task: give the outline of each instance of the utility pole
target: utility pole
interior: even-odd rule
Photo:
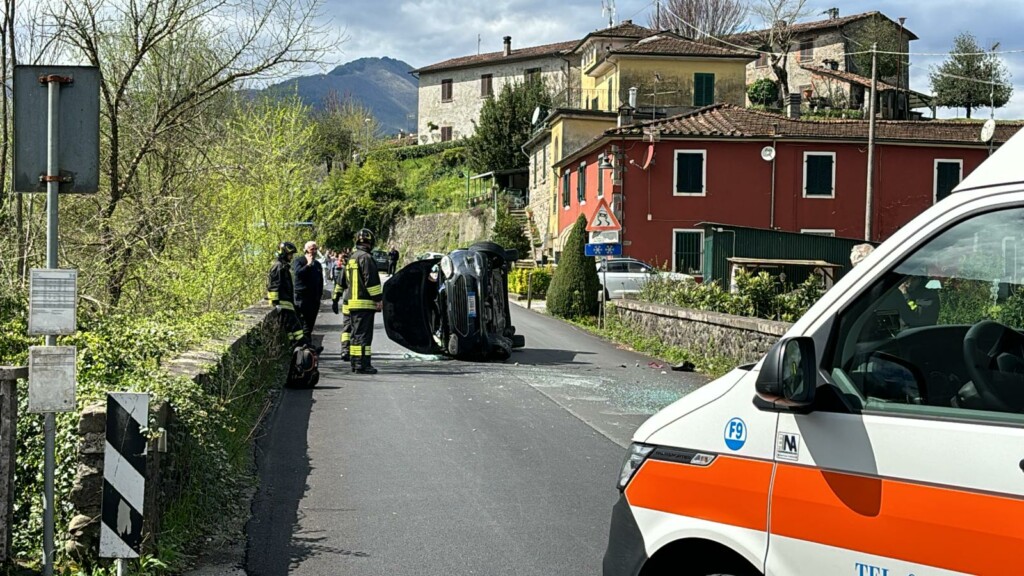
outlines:
[[[902,97],[902,85],[903,33],[906,17],[899,17],[898,19],[900,26],[897,47],[897,81],[896,85],[897,101],[897,119],[904,120]]]
[[[660,30],[664,27],[662,25],[661,12],[661,0],[655,0],[655,21],[657,29]]]
[[[877,43],[873,43],[871,48],[872,58],[871,87],[868,111],[869,117],[867,165],[866,199],[865,220],[865,240],[870,241],[872,229],[872,206],[874,162],[875,105],[877,82]]]

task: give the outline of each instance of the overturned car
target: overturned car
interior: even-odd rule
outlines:
[[[513,349],[525,346],[525,337],[517,334],[511,322],[507,286],[508,270],[519,254],[491,242],[481,242],[464,249],[456,250],[442,257],[414,261],[400,270],[385,283],[383,295],[383,313],[386,332],[391,340],[415,352],[423,354],[445,354],[462,359],[508,359]]]

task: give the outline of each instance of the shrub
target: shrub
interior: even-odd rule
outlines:
[[[492,240],[507,249],[514,249],[518,251],[520,258],[528,258],[530,254],[530,244],[525,232],[521,223],[511,215],[508,205],[506,204],[498,211],[492,234]]]
[[[509,292],[524,295],[530,294],[533,298],[542,299],[546,297],[551,281],[554,267],[549,266],[538,268],[516,268],[510,271],[508,281]],[[532,288],[530,285],[530,278],[532,274]]]
[[[561,259],[552,279],[547,298],[547,308],[553,315],[565,318],[576,318],[595,315],[599,306],[597,297],[601,288],[594,262],[591,258],[586,257],[584,253],[586,241],[586,219],[582,214],[578,219],[564,246]]]
[[[779,97],[779,91],[778,84],[773,80],[769,78],[761,78],[750,85],[747,90],[747,96],[753,104],[764,106],[770,105],[776,103]]]

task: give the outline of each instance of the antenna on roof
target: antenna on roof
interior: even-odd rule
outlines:
[[[610,28],[614,26],[614,23],[616,14],[615,1],[613,0],[602,0],[602,16],[608,15],[608,27]]]
[[[480,55],[481,47],[481,34],[478,33],[478,39],[477,37],[478,43],[477,41],[478,46],[477,55]]]

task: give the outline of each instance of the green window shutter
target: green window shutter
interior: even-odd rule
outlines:
[[[953,189],[961,180],[961,164],[958,162],[940,162],[937,163],[935,176],[936,182],[935,186],[936,194],[936,202],[940,201],[950,195]]]
[[[710,73],[694,73],[694,106],[708,106],[715,102],[715,92],[714,88],[715,82],[715,75]]]
[[[829,155],[805,155],[806,171],[805,194],[808,196],[832,196],[834,192],[833,171],[833,156]]]
[[[676,193],[682,193],[699,194],[704,192],[703,173],[703,169],[704,157],[702,153],[677,153],[676,158]]]
[[[563,174],[563,180],[562,184],[563,192],[562,196],[563,206],[566,207],[570,205],[570,180],[569,173],[568,171]]]
[[[700,275],[702,268],[701,264],[702,260],[702,244],[703,236],[700,232],[690,231],[675,232],[675,271],[683,273]]]
[[[578,174],[577,183],[577,199],[579,203],[585,202],[586,196],[586,181],[585,166],[581,165],[578,169],[577,174]]]

